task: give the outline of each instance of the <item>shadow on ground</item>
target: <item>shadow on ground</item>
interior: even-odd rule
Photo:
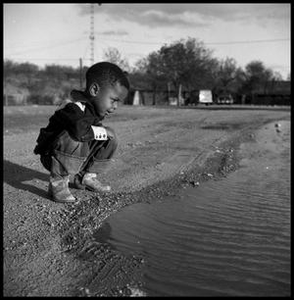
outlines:
[[[47,190],[43,190],[33,185],[26,183],[27,182],[35,179],[43,181],[48,181],[49,175],[20,165],[14,163],[6,160],[3,160],[3,181],[13,187],[20,190],[28,191],[39,196],[49,199],[47,194]]]

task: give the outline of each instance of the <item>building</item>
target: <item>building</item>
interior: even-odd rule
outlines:
[[[267,87],[263,90],[259,90],[251,96],[251,104],[266,105],[290,105],[291,93],[291,81],[271,81],[266,83],[265,87]]]

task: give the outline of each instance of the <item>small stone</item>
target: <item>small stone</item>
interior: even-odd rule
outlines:
[[[192,181],[190,181],[190,184],[194,186],[199,186],[199,182],[197,181],[198,182]]]

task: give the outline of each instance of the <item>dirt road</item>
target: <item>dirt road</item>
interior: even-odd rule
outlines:
[[[108,216],[126,205],[142,201],[152,201],[171,193],[176,193],[183,185],[201,183],[209,179],[208,172],[217,176],[222,176],[238,167],[238,145],[247,139],[254,139],[254,130],[272,120],[290,120],[290,109],[250,109],[210,107],[206,109],[187,109],[140,107],[132,107],[122,106],[111,119],[105,120],[104,124],[114,128],[120,140],[120,146],[114,158],[114,164],[101,180],[112,185],[114,191],[108,195],[97,194],[72,189],[73,194],[81,199],[80,203],[73,205],[56,204],[48,199],[47,190],[49,174],[41,165],[38,156],[32,154],[39,128],[47,125],[47,120],[54,107],[17,107],[4,109],[4,203],[3,207],[4,219],[4,296],[79,296],[124,295],[135,294],[140,280],[140,267],[143,263],[142,257],[126,257],[110,248],[106,244],[94,242],[93,235]]]

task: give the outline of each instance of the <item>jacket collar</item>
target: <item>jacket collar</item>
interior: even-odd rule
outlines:
[[[92,113],[92,114],[96,115],[95,110],[92,104],[87,97],[85,93],[85,92],[77,90],[73,89],[75,90],[72,90],[70,95],[73,102],[80,102],[87,105],[87,106],[90,110]],[[99,121],[103,120],[105,118],[103,117],[104,118],[99,118]]]
[[[75,90],[76,89],[72,90],[70,95],[72,99],[74,102],[78,102],[89,103],[88,100],[88,99],[83,91]]]

